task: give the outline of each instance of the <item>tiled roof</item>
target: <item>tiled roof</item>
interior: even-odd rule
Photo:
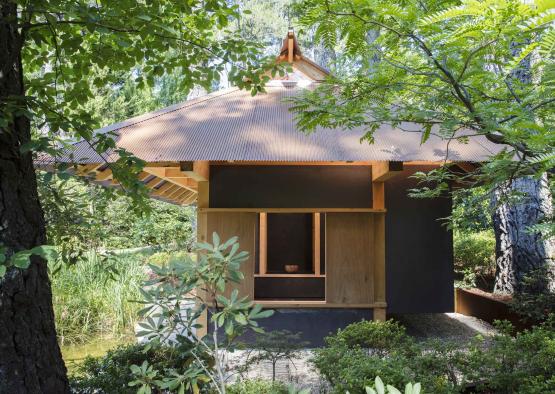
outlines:
[[[318,129],[314,134],[306,135],[297,130],[293,114],[289,111],[284,99],[298,94],[301,88],[294,83],[284,81],[267,87],[267,93],[252,97],[249,92],[233,88],[221,91],[108,126],[96,132],[117,132],[117,146],[125,148],[146,162],[208,160],[219,161],[404,161],[440,161],[446,159],[453,161],[482,161],[492,154],[501,150],[503,146],[492,144],[482,137],[472,137],[468,143],[453,141],[448,145],[446,141],[432,135],[424,145],[420,145],[421,132],[408,132],[385,125],[376,132],[374,144],[359,141],[364,133],[363,129],[344,130]],[[74,161],[81,163],[98,163],[103,160],[84,142],[74,144]],[[410,129],[412,125],[404,125],[403,129]]]

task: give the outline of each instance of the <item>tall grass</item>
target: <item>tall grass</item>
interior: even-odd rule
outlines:
[[[140,299],[139,288],[141,282],[145,277],[144,263],[146,256],[140,253],[118,255],[109,264],[117,270],[118,274],[113,276],[105,263],[97,253],[90,251],[84,260],[74,266],[65,268],[58,272],[52,279],[53,300],[58,337],[61,344],[70,344],[85,343],[98,336],[120,337],[130,335],[137,319],[137,312],[141,305],[131,301]]]

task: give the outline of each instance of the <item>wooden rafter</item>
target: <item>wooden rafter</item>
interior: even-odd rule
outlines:
[[[144,171],[149,173],[169,182],[176,184],[182,187],[191,191],[196,192],[196,186],[194,181],[186,172],[182,171],[180,167],[158,167],[151,165],[152,163],[144,167]]]
[[[156,196],[157,196],[161,195],[167,191],[169,189],[175,186],[175,185],[169,182],[167,182],[165,183],[157,189],[156,189],[151,193]]]
[[[159,189],[152,193],[152,195],[161,197],[168,198],[169,194],[171,194],[180,188],[178,187],[180,186],[168,182],[159,188]]]
[[[149,188],[149,189],[153,189],[154,188],[164,180],[155,176],[153,179],[146,183],[145,182],[145,186]]]
[[[176,204],[183,205],[187,205],[195,202],[198,194],[198,182],[207,181],[207,174],[208,162],[194,162],[171,162],[147,163],[142,172],[138,176],[138,180],[143,183],[149,190],[152,197],[161,199]],[[77,165],[75,171],[75,175],[93,178],[94,182],[105,185],[110,185],[116,187],[120,186],[118,180],[113,178],[113,173],[110,167],[103,164],[96,163],[92,164],[87,164]]]

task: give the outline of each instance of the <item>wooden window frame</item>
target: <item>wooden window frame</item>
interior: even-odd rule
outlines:
[[[313,274],[289,274],[285,273],[275,274],[268,274],[267,269],[267,233],[268,229],[267,218],[267,212],[259,212],[259,274],[256,274],[255,277],[294,277],[298,278],[305,277],[325,277],[325,274],[321,274],[321,257],[320,253],[321,237],[320,225],[321,221],[321,212],[312,212],[312,240],[313,256],[312,260]]]

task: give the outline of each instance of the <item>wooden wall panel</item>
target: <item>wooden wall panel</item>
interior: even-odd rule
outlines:
[[[245,277],[242,283],[238,285],[228,286],[227,296],[233,287],[238,287],[240,296],[247,296],[252,300],[254,296],[255,249],[255,244],[258,216],[256,213],[241,212],[242,213],[216,212],[207,213],[207,230],[208,242],[212,242],[212,233],[217,232],[223,242],[234,236],[238,236],[241,251],[246,251],[250,254],[248,260],[242,263],[242,271]]]
[[[374,303],[374,266],[373,262],[374,228],[374,217],[372,213],[327,213],[326,218],[326,303],[359,304]]]

